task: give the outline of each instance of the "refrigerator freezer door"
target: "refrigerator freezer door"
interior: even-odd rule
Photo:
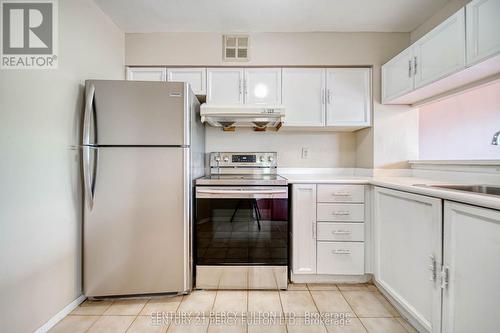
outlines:
[[[189,120],[187,86],[183,83],[127,81],[89,80],[86,84],[86,97],[83,131],[83,145],[121,145],[134,146],[147,145],[159,145],[176,146],[189,145]]]
[[[97,296],[126,295],[186,291],[191,288],[190,241],[189,207],[191,194],[188,186],[189,148],[143,147],[106,147],[98,149],[98,157],[95,178],[94,203],[92,207],[85,203],[84,208],[84,235],[83,239],[84,283],[84,292],[87,297]]]

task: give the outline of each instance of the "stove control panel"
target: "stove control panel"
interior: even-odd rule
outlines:
[[[236,168],[241,167],[264,168],[277,167],[277,152],[245,152],[241,153],[237,152],[211,152],[210,155],[210,167],[231,167]]]

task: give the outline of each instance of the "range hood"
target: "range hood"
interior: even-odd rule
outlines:
[[[285,114],[285,110],[283,106],[255,105],[217,105],[203,103],[200,108],[201,121],[215,127],[220,127],[225,131],[234,131],[236,127],[242,127],[253,128],[257,131],[264,131],[268,129],[278,131],[284,120]]]

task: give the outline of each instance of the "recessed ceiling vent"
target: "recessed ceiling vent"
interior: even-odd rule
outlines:
[[[228,62],[241,61],[249,61],[249,35],[223,35],[223,60]]]

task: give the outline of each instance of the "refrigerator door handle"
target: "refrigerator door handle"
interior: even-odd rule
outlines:
[[[83,174],[84,192],[85,200],[87,203],[89,210],[92,210],[94,202],[95,184],[95,177],[97,169],[98,152],[97,148],[86,146],[82,146],[83,154],[82,158],[83,168]],[[96,153],[94,160],[94,164],[92,166],[91,154],[94,150]]]
[[[82,143],[83,145],[87,145],[91,144],[90,139],[91,121],[93,110],[93,106],[95,91],[95,87],[92,83],[88,83],[86,88],[85,105],[84,115],[83,120]]]

